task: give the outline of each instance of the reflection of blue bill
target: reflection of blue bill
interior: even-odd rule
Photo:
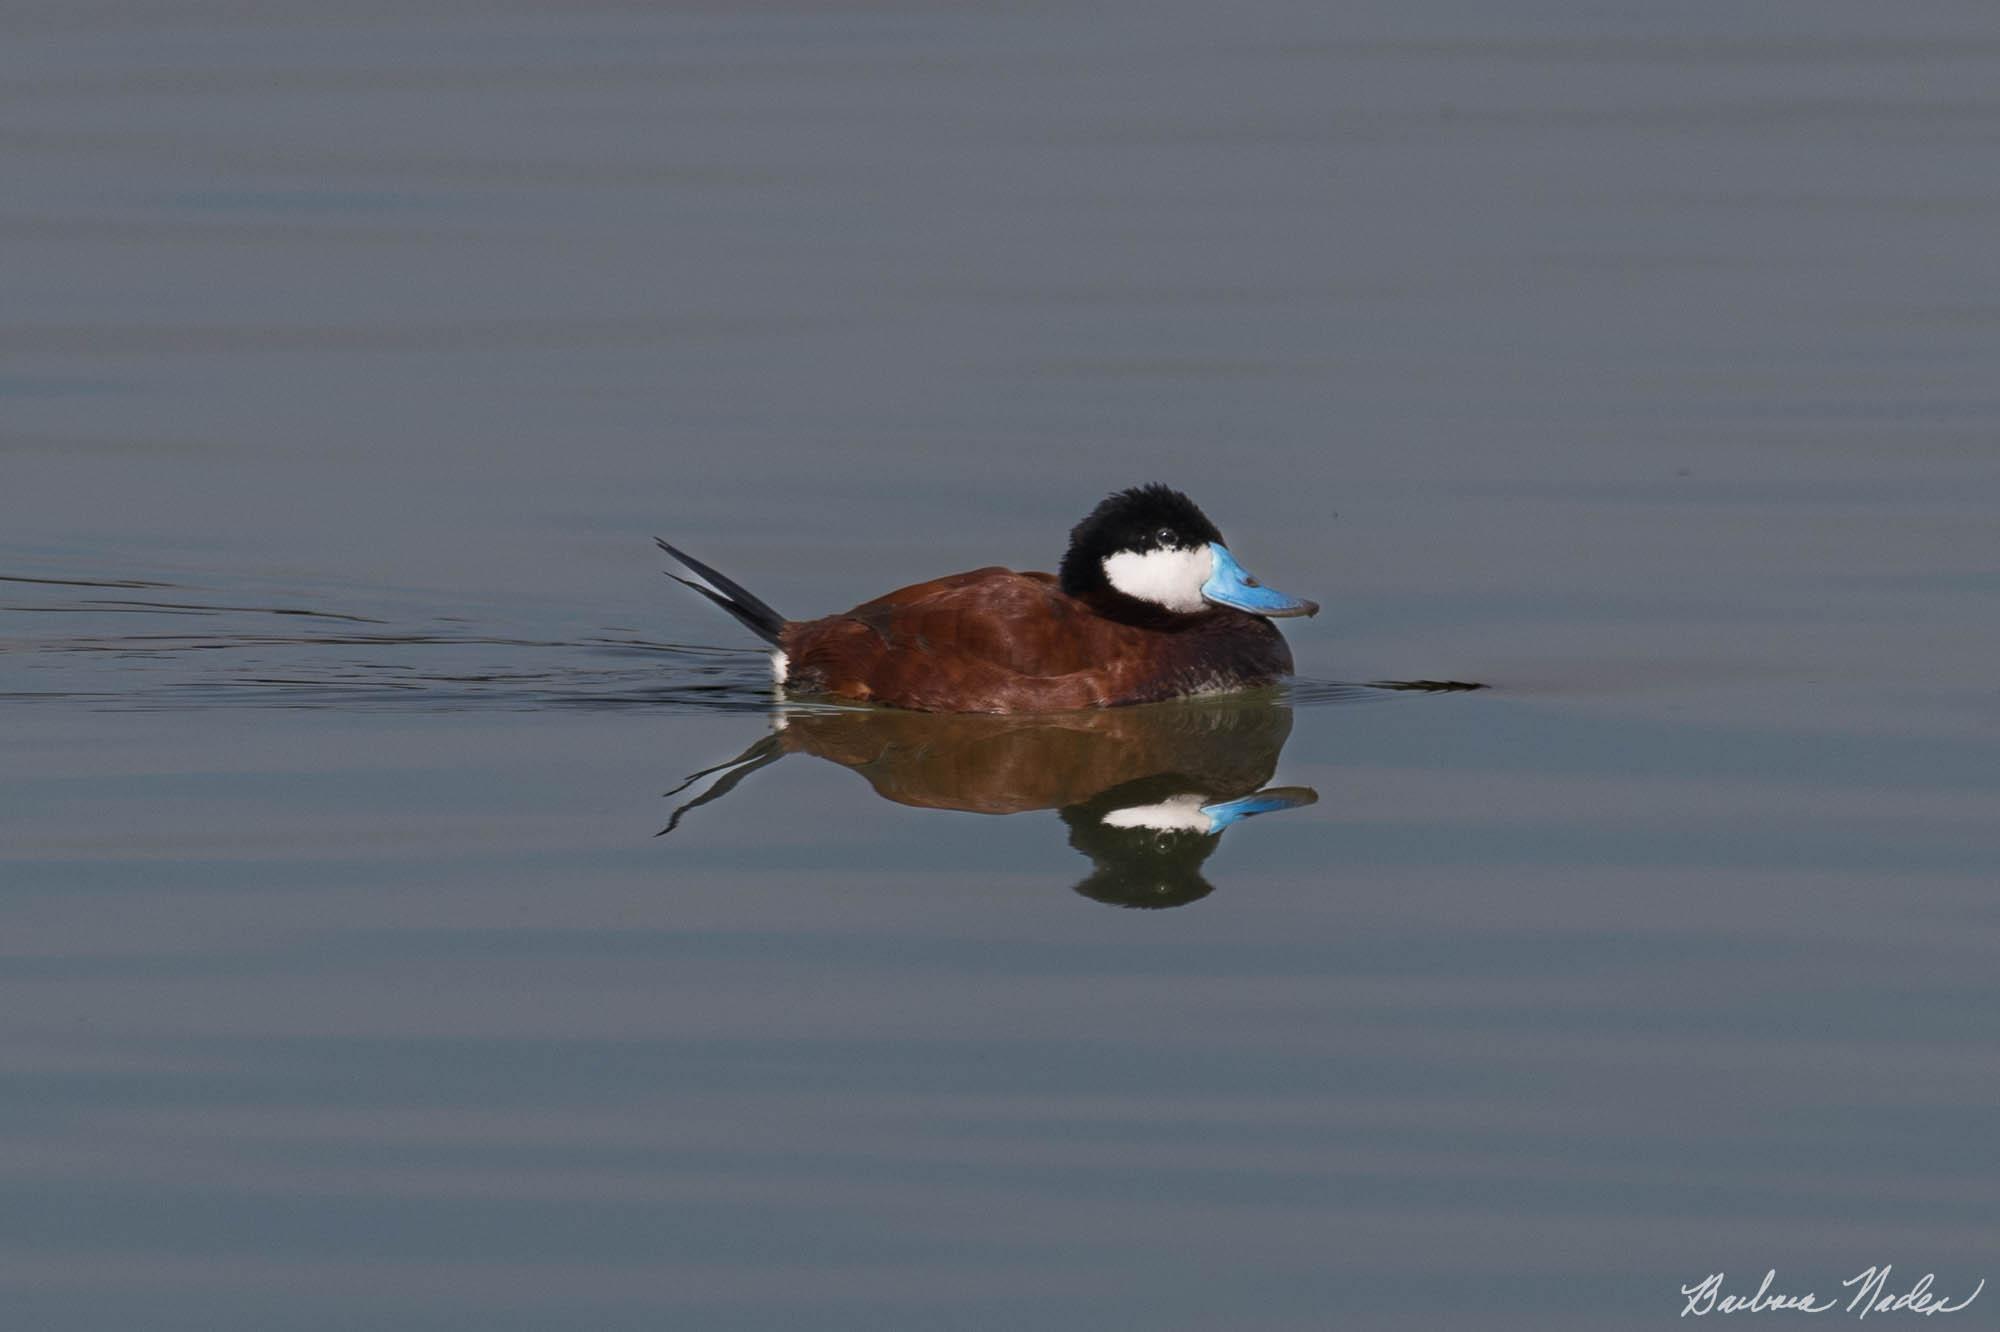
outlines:
[[[1317,801],[1317,793],[1306,787],[1276,787],[1232,800],[1202,806],[1200,811],[1210,819],[1210,833],[1219,832],[1236,822],[1259,814],[1311,805]]]

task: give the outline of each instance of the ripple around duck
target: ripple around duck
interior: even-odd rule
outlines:
[[[1298,707],[1334,706],[1380,699],[1389,694],[1431,694],[1468,692],[1491,688],[1483,683],[1436,680],[1348,682],[1298,677],[1285,686],[1286,700]]]
[[[262,604],[240,593],[225,598],[181,585],[153,599],[143,594],[162,585],[133,579],[0,576],[15,592],[3,610],[16,630],[0,642],[0,701],[66,701],[99,710],[172,710],[217,707],[420,711],[644,708],[705,712],[767,712],[776,701],[762,650],[653,641],[611,628],[574,635],[505,633],[453,616],[419,616],[297,604]],[[1300,678],[1272,694],[1295,707],[1343,706],[1400,692],[1455,692],[1483,686],[1449,681],[1351,682]]]
[[[498,636],[384,633],[319,635],[240,634],[66,638],[10,647],[9,654],[30,660],[9,665],[0,657],[0,699],[74,700],[102,710],[168,710],[231,706],[423,711],[646,707],[714,711],[757,711],[770,707],[769,669],[762,653],[625,639],[529,639]]]

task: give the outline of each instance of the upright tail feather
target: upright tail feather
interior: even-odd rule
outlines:
[[[709,585],[670,572],[666,575],[699,593],[731,615],[752,632],[774,646],[779,645],[786,618],[732,580],[657,537],[655,542],[664,551]]]

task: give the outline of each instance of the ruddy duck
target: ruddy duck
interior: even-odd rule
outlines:
[[[1058,575],[989,567],[913,585],[818,620],[790,621],[731,580],[661,540],[658,545],[702,581],[670,575],[712,601],[774,647],[773,676],[789,692],[931,712],[1034,713],[1135,704],[1270,684],[1292,673],[1292,654],[1270,618],[1317,614],[1318,605],[1265,588],[1239,565],[1212,522],[1183,494],[1156,483],[1114,493],[1073,529]]]

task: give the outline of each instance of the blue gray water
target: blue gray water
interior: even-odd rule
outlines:
[[[65,0],[11,5],[0,58],[0,1266],[7,1327],[84,1329],[1614,1328],[1665,1325],[1702,1275],[1824,1293],[1872,1262],[1958,1293],[2000,1275],[2000,819],[2000,262],[2000,20],[1990,6],[655,5]],[[1068,526],[1109,488],[1157,478],[1193,492],[1253,571],[1328,608],[1289,625],[1301,684],[1106,734],[911,732],[773,709],[745,635],[660,575],[658,532],[803,616],[921,577],[991,563],[1051,568]],[[1106,815],[1272,787],[1311,794],[1191,844]],[[771,757],[661,836],[689,774],[747,753]],[[1380,691],[1414,680],[1481,682],[1479,692]],[[1941,1324],[1991,1326],[1995,1292]]]

